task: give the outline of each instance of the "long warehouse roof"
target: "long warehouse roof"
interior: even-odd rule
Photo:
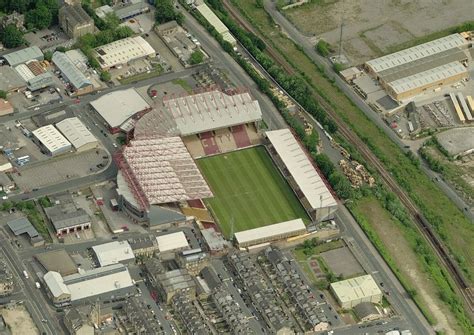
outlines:
[[[67,118],[57,123],[56,126],[59,130],[72,144],[76,149],[78,149],[83,146],[90,143],[96,143],[98,140],[76,116],[71,118]]]
[[[90,103],[93,107],[111,127],[118,127],[135,114],[142,111],[147,110],[150,106],[134,88],[124,90],[116,91],[106,94]]]
[[[366,64],[372,68],[374,72],[379,72],[385,70],[407,63],[430,56],[431,55],[438,54],[444,51],[455,48],[459,48],[467,43],[466,39],[457,33],[425,43],[403,50],[378,58],[366,62]]]
[[[130,37],[113,42],[96,48],[97,58],[102,68],[106,68],[127,63],[132,60],[149,56],[153,56],[157,53],[150,44],[145,39],[140,36]]]
[[[388,84],[394,92],[398,94],[431,84],[441,80],[465,73],[467,74],[467,69],[459,62],[452,62],[426,71],[393,81]]]
[[[32,132],[35,137],[52,153],[65,147],[71,146],[71,143],[52,125],[47,125],[37,129]]]
[[[263,239],[268,238],[273,236],[277,236],[306,229],[306,227],[302,219],[297,219],[265,226],[234,233],[234,237],[239,244],[244,244],[253,241],[257,239]]]
[[[53,55],[52,60],[53,62],[59,69],[69,82],[73,85],[75,89],[80,89],[92,85],[91,81],[78,69],[65,53],[60,52],[56,51]]]
[[[225,40],[233,45],[237,42],[236,41],[229,31],[228,27],[226,26],[209,7],[206,3],[202,3],[196,7],[200,13],[216,30],[220,34],[221,34],[224,39]]]
[[[44,56],[42,52],[38,46],[32,46],[26,48],[15,51],[7,54],[3,56],[10,66],[14,67],[15,66],[20,64],[25,63],[30,60],[36,59],[43,60]]]
[[[279,129],[281,130],[267,131],[266,135],[293,178],[313,209],[323,208],[336,206],[337,202],[319,174],[314,167],[304,151],[294,136],[289,129]]]

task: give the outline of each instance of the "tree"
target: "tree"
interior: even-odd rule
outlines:
[[[103,18],[105,25],[106,29],[110,29],[112,30],[116,28],[120,25],[120,20],[115,13],[107,13],[104,19]]]
[[[46,28],[50,26],[52,22],[52,14],[50,10],[44,5],[40,4],[35,9],[28,11],[25,15],[25,21],[28,28],[29,29],[35,28],[40,30]]]
[[[107,71],[102,71],[100,74],[100,79],[105,82],[109,82],[111,80],[111,76],[109,72]]]
[[[14,48],[20,46],[24,43],[23,34],[15,25],[11,24],[10,23],[2,32],[0,29],[0,37],[3,44],[6,48]]]
[[[156,10],[155,15],[155,19],[158,24],[165,23],[174,20],[179,24],[182,24],[184,20],[184,17],[182,13],[176,11],[171,0],[162,0],[155,3]]]
[[[51,60],[53,57],[53,52],[49,50],[47,51],[45,51],[44,54],[44,59],[48,61],[49,62],[51,62]],[[57,49],[56,50],[57,52]]]
[[[204,58],[204,55],[202,51],[200,50],[196,50],[190,55],[189,62],[192,66],[193,65],[199,64],[203,62]]]
[[[6,92],[2,90],[0,90],[0,98],[6,100],[7,98],[7,92]]]
[[[318,41],[315,48],[318,53],[322,56],[325,57],[329,55],[330,51],[330,44],[325,41],[321,39],[321,40]]]

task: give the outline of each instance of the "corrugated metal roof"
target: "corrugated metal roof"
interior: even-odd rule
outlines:
[[[396,94],[400,94],[404,92],[408,91],[434,83],[438,81],[442,80],[464,73],[467,75],[467,69],[459,62],[452,62],[429,70],[406,77],[393,81],[388,84]]]
[[[273,131],[267,131],[266,135],[293,178],[313,209],[326,208],[338,205],[328,188],[319,174],[316,170],[296,139],[289,129],[281,129]]]
[[[64,53],[56,51],[53,55],[52,60],[53,62],[70,83],[74,86],[75,89],[80,89],[92,85],[91,81],[84,75]]]
[[[35,137],[52,153],[57,151],[69,147],[70,149],[71,145],[67,140],[53,125],[47,125],[37,129],[32,132]]]
[[[130,62],[132,60],[150,56],[154,56],[156,52],[146,40],[140,36],[136,36],[118,40],[113,42],[96,48],[95,50],[97,58],[102,68],[107,68]]]
[[[360,299],[377,295],[383,295],[380,289],[371,275],[364,275],[359,277],[349,279],[333,283],[331,283],[331,287],[341,302],[348,302]]]
[[[97,139],[77,117],[73,117],[62,120],[55,125],[61,133],[67,138],[76,149],[78,149],[85,145],[92,143],[98,143]]]
[[[239,244],[245,244],[253,241],[257,239],[261,239],[270,238],[273,236],[277,236],[293,232],[301,231],[307,229],[302,219],[297,219],[265,226],[234,233],[234,237]]]
[[[235,45],[236,41],[229,31],[228,27],[225,26],[225,25],[217,16],[208,6],[208,5],[204,3],[202,4],[201,4],[196,7],[197,9],[204,18],[215,28],[218,33],[222,35],[224,39],[233,45]]]
[[[28,88],[32,91],[38,90],[49,86],[53,86],[54,85],[54,81],[53,76],[50,72],[45,72],[33,78],[28,81]]]
[[[28,234],[30,238],[32,238],[38,236],[39,234],[37,231],[28,219],[24,217],[7,222],[9,227],[16,236],[26,233]]]
[[[186,136],[216,129],[220,129],[233,126],[260,121],[262,118],[262,113],[258,101],[252,98],[250,94],[246,92],[239,94],[229,95],[217,90],[213,91],[167,100],[163,103],[173,117],[177,127],[181,136]]]
[[[451,35],[428,42],[397,52],[378,58],[366,62],[366,64],[372,68],[375,72],[379,72],[385,70],[423,58],[440,53],[447,50],[460,47],[466,44],[468,42],[459,34],[451,34]]]
[[[38,46],[32,46],[20,50],[9,53],[2,56],[5,58],[9,65],[13,67],[20,64],[25,63],[30,60],[36,59],[39,60],[43,60],[44,56],[42,52]]]
[[[134,88],[129,88],[131,89],[116,91],[106,94],[90,103],[93,108],[98,112],[111,127],[118,127],[126,121],[132,116],[137,113],[148,109],[150,106]]]

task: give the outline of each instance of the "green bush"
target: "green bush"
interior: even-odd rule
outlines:
[[[321,56],[326,57],[331,53],[331,48],[328,42],[324,41],[325,40],[320,39],[317,44],[316,43],[315,49]]]

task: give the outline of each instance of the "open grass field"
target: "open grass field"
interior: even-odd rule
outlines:
[[[443,238],[451,253],[455,256],[469,279],[474,281],[474,250],[472,246],[474,242],[474,227],[462,213],[436,185],[417,167],[411,163],[401,150],[360,110],[339,90],[335,86],[301,50],[282,33],[265,10],[256,6],[253,0],[233,0],[232,3],[237,6],[258,30],[262,35],[265,41],[274,47],[282,56],[291,61],[293,67],[300,73],[305,73],[307,81],[317,93],[325,99],[360,138],[367,142],[374,152],[415,202]],[[364,219],[369,227],[378,223],[367,212],[359,211],[358,221]],[[455,313],[457,318],[461,322],[465,322],[466,316],[458,308],[454,308],[449,311]],[[429,281],[430,274],[422,270],[417,273]],[[398,251],[390,249],[390,255],[384,255],[392,258]],[[422,256],[417,254],[418,260],[422,262]],[[436,283],[439,289],[443,289],[443,285]],[[360,205],[356,203],[353,207],[357,210]],[[380,202],[374,201],[376,203],[380,206]],[[405,254],[403,249],[401,255]]]
[[[257,147],[200,159],[196,162],[210,186],[214,194],[214,198],[207,200],[207,206],[210,207],[219,222],[220,227],[225,236],[230,237],[231,233],[231,222],[234,221],[234,232],[241,231],[298,218],[308,221],[308,216],[286,181],[274,165],[264,147]]]

